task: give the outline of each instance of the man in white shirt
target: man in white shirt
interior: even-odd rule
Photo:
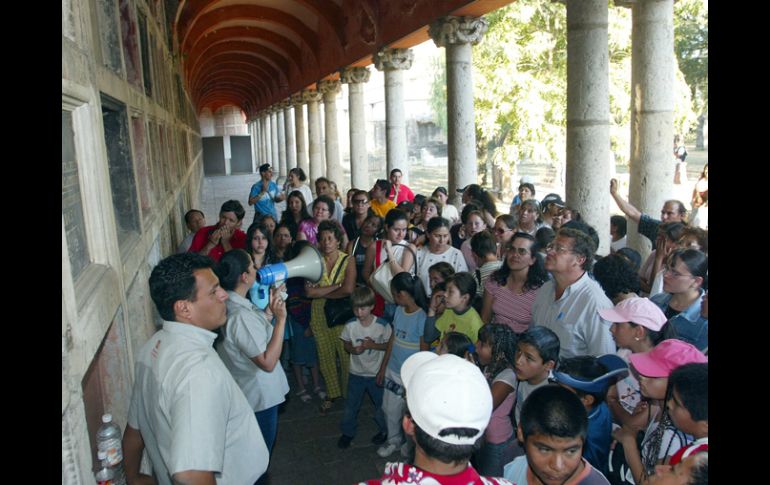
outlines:
[[[192,253],[172,255],[163,260],[153,269],[149,282],[151,296],[164,322],[163,329],[154,334],[137,354],[135,379],[123,445],[126,473],[129,482],[150,478],[139,474],[142,452],[146,448],[159,483],[234,484],[254,483],[267,469],[268,451],[253,412],[244,395],[214,350],[215,330],[226,323],[226,294],[212,270],[213,261],[208,257]]]
[[[611,324],[598,315],[598,309],[612,308],[613,304],[607,297],[598,283],[589,277],[588,272],[592,266],[596,245],[586,233],[569,228],[561,228],[556,237],[546,248],[545,267],[554,278],[542,286],[533,305],[532,314],[533,324],[545,326],[553,331],[559,337],[561,348],[560,358],[568,358],[584,355],[597,356],[615,352],[616,348],[609,329]]]

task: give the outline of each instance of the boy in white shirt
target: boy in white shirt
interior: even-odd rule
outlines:
[[[342,434],[338,442],[338,448],[348,448],[356,432],[357,418],[365,392],[368,392],[376,409],[373,417],[380,431],[371,439],[372,444],[381,445],[387,440],[387,426],[382,406],[384,388],[376,384],[376,376],[381,366],[392,332],[391,326],[385,321],[372,314],[375,303],[375,293],[368,287],[358,287],[352,292],[350,300],[353,311],[357,318],[350,321],[346,324],[340,336],[343,341],[345,350],[350,353],[350,360],[348,390],[343,418],[340,426]]]

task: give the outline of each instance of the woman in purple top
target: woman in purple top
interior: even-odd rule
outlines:
[[[548,280],[542,257],[538,252],[533,251],[534,237],[526,233],[517,232],[512,237],[507,246],[503,264],[486,282],[481,318],[483,322],[488,323],[493,322],[508,325],[518,334],[527,330],[531,323],[532,314],[531,310],[539,288]]]
[[[312,219],[304,220],[299,224],[296,241],[306,240],[316,247],[317,241],[318,226],[322,220],[331,220],[334,214],[335,208],[335,203],[329,196],[321,195],[314,200],[312,207]],[[347,247],[348,239],[342,226],[338,224],[343,232],[342,237],[342,247]]]

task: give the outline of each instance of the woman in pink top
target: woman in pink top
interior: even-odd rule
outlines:
[[[485,285],[485,291],[481,316],[482,321],[486,323],[493,322],[508,325],[515,333],[519,334],[527,330],[530,326],[532,317],[531,310],[539,288],[548,280],[542,257],[538,252],[533,250],[536,238],[526,233],[516,232],[508,243],[502,267],[490,276]]]
[[[334,201],[329,196],[321,195],[313,202],[312,209],[313,216],[312,219],[306,219],[299,223],[296,241],[306,240],[315,246],[317,245],[318,225],[324,220],[332,220],[335,209]],[[346,247],[348,240],[346,233],[339,222],[336,223],[342,231],[342,247]]]

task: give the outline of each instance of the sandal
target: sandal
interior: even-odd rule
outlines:
[[[327,394],[322,390],[320,386],[318,387],[316,387],[313,391],[322,401],[327,399]]]
[[[326,415],[329,410],[333,407],[333,401],[328,399],[324,399],[321,404],[319,409],[321,415]]]
[[[307,390],[303,389],[295,394],[303,403],[307,403],[311,401],[312,397],[307,391]]]

